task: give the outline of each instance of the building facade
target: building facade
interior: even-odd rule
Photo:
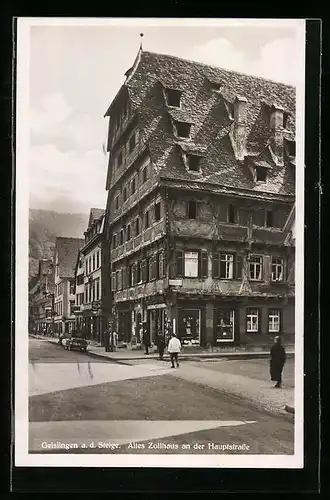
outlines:
[[[46,259],[41,259],[39,262],[38,275],[30,280],[29,289],[29,332],[39,334],[51,334],[53,327],[53,318],[52,314],[54,297],[53,264],[52,260]]]
[[[74,330],[75,322],[74,306],[76,301],[75,292],[75,268],[77,256],[80,249],[84,243],[84,239],[73,238],[57,237],[55,242],[54,257],[54,330],[56,334],[70,333]]]
[[[82,310],[83,332],[85,337],[91,340],[101,344],[103,343],[103,334],[106,328],[106,320],[103,300],[105,296],[102,291],[103,289],[103,275],[104,269],[102,265],[102,260],[105,253],[104,230],[104,219],[105,209],[91,208],[90,215],[87,229],[84,234],[85,236],[84,244],[80,251],[83,262],[83,294],[84,292],[83,302],[80,306]],[[107,251],[109,254],[109,247],[107,246]],[[76,292],[76,302],[78,300]],[[79,284],[82,278],[80,276]]]
[[[288,237],[286,222],[295,204],[295,89],[289,86],[173,57],[140,50],[132,67],[126,74],[126,80],[105,115],[110,118],[108,143],[109,159],[107,182],[108,198],[105,218],[106,238],[111,248],[107,269],[111,276],[111,286],[106,287],[107,301],[111,306],[120,339],[128,342],[137,336],[142,322],[146,321],[150,328],[151,340],[155,340],[156,332],[173,330],[186,345],[226,345],[250,343],[271,343],[275,334],[282,334],[290,343],[294,343],[294,243]]]
[[[73,310],[75,317],[75,329],[80,335],[83,331],[83,309],[85,292],[84,277],[84,258],[80,249],[77,255],[77,259],[75,269],[75,304]]]

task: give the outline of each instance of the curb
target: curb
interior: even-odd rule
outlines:
[[[286,404],[284,408],[286,412],[291,414],[295,414],[295,410],[294,407],[287,405]]]

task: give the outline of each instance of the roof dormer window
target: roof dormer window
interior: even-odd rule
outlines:
[[[266,182],[267,178],[267,169],[264,167],[257,166],[255,169],[256,177],[256,181],[259,182]]]
[[[191,154],[189,155],[187,155],[187,160],[188,170],[194,172],[200,172],[201,169],[200,166],[201,157],[197,155]]]
[[[170,106],[176,107],[180,107],[181,103],[181,96],[182,92],[178,90],[172,89],[166,89],[165,92],[167,105]]]
[[[191,125],[190,123],[182,122],[177,122],[176,120],[175,124],[176,132],[178,137],[181,138],[188,138],[190,137]]]

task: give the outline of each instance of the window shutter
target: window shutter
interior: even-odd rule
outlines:
[[[183,251],[179,250],[176,250],[176,276],[181,277],[184,275],[184,261],[183,256],[184,258]]]
[[[208,277],[208,253],[205,251],[200,251],[199,254],[199,277],[204,278]]]
[[[158,252],[155,256],[155,279],[158,279],[160,277],[159,268],[159,263],[161,258],[161,254],[159,253]]]
[[[112,291],[116,291],[116,274],[114,271],[112,274]]]
[[[236,254],[235,259],[234,266],[235,264],[234,273],[234,278],[237,279],[241,279],[242,277],[242,256],[238,254]]]
[[[215,252],[213,255],[213,278],[219,278],[220,276],[220,256],[219,252]]]

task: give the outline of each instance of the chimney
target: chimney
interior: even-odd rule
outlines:
[[[239,160],[243,160],[246,153],[246,141],[247,109],[247,98],[240,96],[236,96],[234,104],[234,117],[232,132],[232,142],[235,153],[236,158]]]
[[[284,164],[283,157],[284,148],[283,147],[283,127],[284,111],[280,106],[272,105],[270,113],[270,129],[271,133],[270,140],[270,146],[272,155],[276,165],[281,166]]]

